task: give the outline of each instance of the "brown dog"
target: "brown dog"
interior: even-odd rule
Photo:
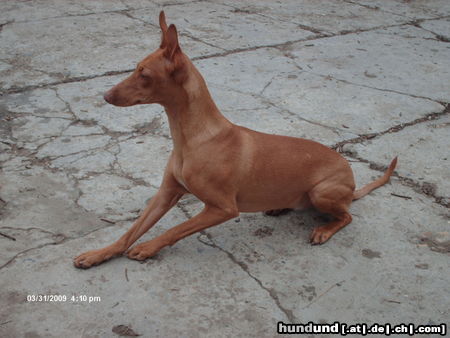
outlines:
[[[105,94],[105,101],[117,106],[158,103],[164,107],[167,113],[174,147],[167,164],[160,189],[134,224],[118,241],[102,249],[89,251],[75,258],[74,265],[79,268],[88,268],[127,251],[130,246],[156,223],[184,194],[191,193],[204,202],[205,207],[199,214],[150,241],[138,245],[126,252],[129,258],[143,260],[153,256],[163,248],[176,242],[185,237],[238,216],[240,212],[252,212],[274,210],[271,214],[276,214],[278,210],[314,207],[320,211],[334,216],[335,220],[325,225],[315,228],[310,239],[311,244],[323,244],[336,232],[351,222],[352,218],[348,211],[352,200],[359,198],[387,182],[396,165],[396,157],[392,162],[383,177],[355,192],[355,185],[352,171],[347,161],[338,153],[321,144],[305,139],[260,133],[231,123],[221,114],[211,97],[204,80],[187,56],[181,51],[175,26],[167,27],[162,11],[159,18],[162,35],[160,48],[140,62],[132,74]]]

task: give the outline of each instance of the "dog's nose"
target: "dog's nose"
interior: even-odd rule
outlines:
[[[113,95],[112,95],[111,91],[109,91],[105,93],[104,96],[104,100],[108,103],[112,104]]]

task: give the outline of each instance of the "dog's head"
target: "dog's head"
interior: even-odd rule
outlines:
[[[159,22],[162,33],[160,47],[154,52],[139,62],[133,73],[127,78],[112,88],[104,95],[104,99],[109,103],[118,106],[130,106],[138,104],[144,104],[157,103],[165,105],[168,101],[173,100],[175,94],[177,95],[186,76],[185,65],[187,57],[182,52],[178,42],[178,35],[175,25],[167,26],[164,12],[160,11]]]

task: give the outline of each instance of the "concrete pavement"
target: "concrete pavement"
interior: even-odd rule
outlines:
[[[278,321],[300,323],[389,323],[440,324],[450,319],[450,170],[450,4],[447,0],[338,1],[229,1],[149,0],[73,1],[1,1],[0,5],[0,290],[0,337],[109,337],[136,333],[146,337],[274,337]],[[393,157],[399,155],[397,174],[390,183],[352,205],[353,222],[324,245],[311,247],[307,239],[313,227],[325,219],[314,211],[294,212],[275,218],[249,213],[182,241],[143,263],[121,257],[89,270],[76,270],[71,259],[84,251],[108,245],[126,231],[159,185],[172,143],[164,110],[157,105],[120,108],[105,104],[102,94],[129,73],[139,60],[158,47],[160,34],[156,19],[161,8],[179,30],[181,47],[203,74],[220,110],[233,122],[261,131],[315,139],[344,153],[351,162],[359,187],[379,176]],[[145,241],[196,214],[203,204],[190,196],[184,199],[139,241]],[[65,295],[41,302],[32,295]]]

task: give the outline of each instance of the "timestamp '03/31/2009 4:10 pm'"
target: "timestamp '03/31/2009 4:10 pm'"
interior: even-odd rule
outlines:
[[[76,295],[72,295],[68,296],[63,294],[30,294],[26,296],[27,302],[68,302],[66,301],[74,302],[79,302],[96,303],[101,302],[101,296]]]

